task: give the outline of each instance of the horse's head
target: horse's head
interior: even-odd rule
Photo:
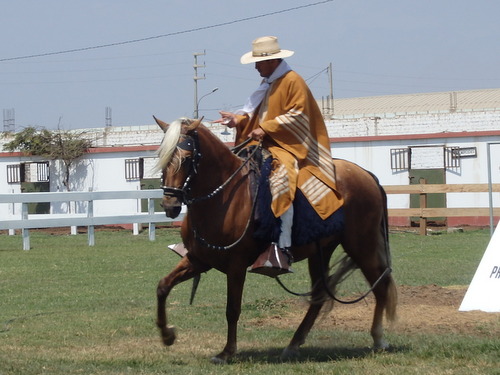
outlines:
[[[158,161],[156,166],[156,170],[162,170],[162,188],[164,192],[162,203],[164,209],[167,216],[171,218],[175,218],[180,214],[182,203],[187,203],[187,198],[189,191],[191,178],[196,172],[199,156],[198,141],[195,132],[196,128],[201,124],[202,119],[194,120],[183,118],[168,124],[160,120],[155,117],[155,121],[165,133],[164,137],[158,151]]]

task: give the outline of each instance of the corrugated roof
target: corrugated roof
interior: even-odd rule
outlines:
[[[484,89],[476,90],[412,94],[394,95],[338,99],[334,99],[334,107],[333,118],[352,117],[361,117],[377,115],[381,117],[398,114],[426,113],[462,111],[489,110],[495,109],[500,111],[500,89]]]

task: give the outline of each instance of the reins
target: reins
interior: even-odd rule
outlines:
[[[193,154],[190,171],[182,187],[180,188],[161,186],[165,196],[171,196],[180,198],[181,201],[188,206],[201,201],[207,200],[212,198],[224,189],[246,165],[260,148],[260,144],[256,147],[236,170],[232,174],[227,180],[216,188],[211,192],[203,196],[191,198],[189,198],[189,186],[193,176],[197,174],[198,165],[201,155],[198,150],[199,143],[198,141],[197,132],[194,132],[194,136],[187,136],[193,140],[193,143],[189,143],[192,148]],[[233,153],[237,153],[253,139],[250,138],[232,149]]]
[[[238,168],[220,185],[211,192],[205,195],[197,197],[189,198],[189,185],[193,177],[197,172],[199,159],[201,158],[198,148],[199,143],[196,131],[193,136],[188,136],[193,138],[193,155],[196,155],[192,159],[190,172],[184,183],[182,188],[163,187],[164,195],[176,196],[180,198],[183,203],[189,207],[196,203],[211,199],[223,190],[243,169],[261,148],[261,143],[253,149]],[[214,250],[226,251],[232,249],[240,243],[247,233],[250,227],[255,210],[257,199],[253,199],[252,208],[244,230],[240,237],[231,244],[223,246],[212,244],[200,235],[193,225],[193,236],[204,246]],[[250,138],[230,150],[236,154],[253,139]],[[259,188],[259,184],[256,184],[255,197],[258,195]]]
[[[393,270],[388,266],[384,271],[379,277],[371,286],[368,291],[359,297],[353,300],[348,300],[348,301],[338,298],[330,288],[328,284],[328,276],[322,272],[324,267],[321,261],[320,267],[323,275],[321,279],[325,290],[328,296],[338,303],[345,304],[354,304],[359,302],[366,298],[377,286],[381,280],[387,276]],[[290,294],[301,297],[312,297],[312,291],[307,292],[303,293],[298,293],[293,291],[286,287],[277,275],[275,278],[278,283],[284,290]],[[320,259],[323,260],[323,253],[322,248],[317,242],[317,246],[319,253]]]
[[[197,232],[193,225],[193,233],[195,238],[203,245],[211,249],[221,251],[226,251],[232,249],[240,243],[247,233],[250,227],[255,210],[257,199],[256,197],[253,201],[251,211],[248,218],[245,228],[239,238],[231,244],[223,246],[219,245],[214,245],[210,243]],[[248,156],[237,170],[221,185],[217,188],[211,193],[205,196],[198,198],[193,201],[198,201],[205,200],[211,198],[224,189],[229,183],[243,168],[253,157],[260,148],[261,144],[259,142],[259,146],[254,149]],[[238,151],[232,150],[235,154],[236,153],[252,140],[250,138],[238,146]],[[257,197],[259,190],[259,184],[256,184],[255,192],[254,196]]]
[[[239,173],[253,157],[260,148],[260,143],[259,146],[255,148],[243,162],[232,174],[228,179],[218,187],[208,194],[204,196],[189,199],[189,202],[186,202],[186,205],[188,205],[213,198],[217,194],[223,190]],[[244,142],[237,146],[238,147],[238,151],[251,141],[251,137],[248,140]],[[232,150],[235,154],[236,153],[233,148]]]

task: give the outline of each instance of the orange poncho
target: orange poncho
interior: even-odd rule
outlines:
[[[239,115],[236,138],[236,145],[244,141],[252,130],[259,126],[267,133],[262,145],[271,152],[275,160],[270,180],[273,199],[271,207],[275,216],[279,217],[286,211],[293,201],[297,187],[302,191],[321,218],[325,219],[342,206],[343,200],[336,190],[334,170],[331,155],[328,133],[319,108],[304,80],[295,71],[290,71],[272,83],[263,100],[253,115]]]

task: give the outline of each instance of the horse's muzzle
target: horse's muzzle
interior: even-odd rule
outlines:
[[[172,219],[177,217],[180,213],[182,208],[181,202],[176,198],[168,197],[164,197],[162,202],[161,205],[163,208],[165,212],[167,217],[172,218]]]

